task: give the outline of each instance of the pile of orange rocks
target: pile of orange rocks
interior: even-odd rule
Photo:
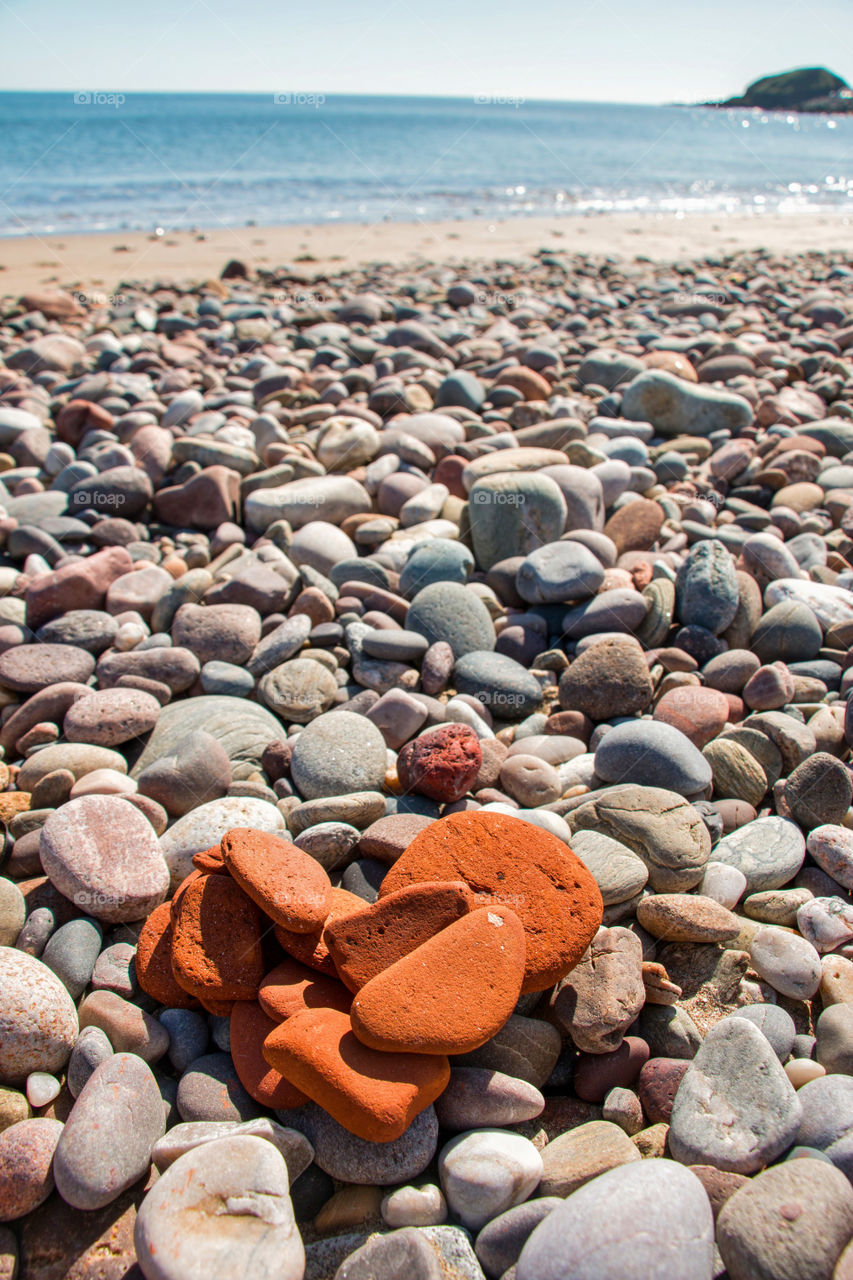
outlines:
[[[248,828],[231,829],[218,846],[195,855],[194,869],[168,901],[151,913],[138,940],[137,969],[140,987],[161,1004],[230,1015],[231,1052],[240,1081],[255,1100],[272,1109],[290,1109],[312,1099],[352,1133],[375,1142],[392,1141],[442,1093],[449,1080],[449,1055],[473,1052],[498,1032],[512,1014],[520,995],[552,987],[576,965],[602,922],[602,898],[593,877],[562,840],[531,824],[493,812],[466,812],[440,819],[421,831],[389,870],[373,905],[332,884],[320,864],[287,840]]]

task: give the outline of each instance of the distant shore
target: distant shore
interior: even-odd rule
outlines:
[[[90,293],[114,294],[122,281],[199,282],[218,276],[228,259],[238,259],[250,269],[288,268],[297,279],[308,279],[373,262],[414,265],[423,261],[453,264],[501,259],[521,260],[541,249],[631,259],[643,257],[662,262],[702,258],[761,248],[778,257],[795,253],[840,251],[850,247],[853,209],[847,217],[839,213],[697,215],[607,213],[553,217],[406,223],[297,225],[170,232],[156,238],[145,232],[117,232],[0,239],[0,296],[18,296],[25,291],[53,284]]]

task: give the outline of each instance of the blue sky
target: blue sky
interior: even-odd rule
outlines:
[[[540,98],[634,102],[705,100],[737,92],[759,75],[800,65],[822,64],[853,81],[853,1],[843,0],[725,0],[540,0],[527,6],[515,0],[349,0],[238,0],[84,0],[0,0],[0,89],[52,89],[126,92],[148,90],[433,94],[463,96],[484,93]]]

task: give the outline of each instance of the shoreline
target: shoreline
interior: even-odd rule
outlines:
[[[13,237],[0,240],[0,296],[16,298],[26,291],[53,286],[109,295],[123,282],[199,283],[219,275],[229,258],[239,259],[250,269],[288,269],[295,278],[306,280],[378,263],[410,267],[426,262],[451,265],[508,259],[522,261],[543,248],[572,255],[611,256],[629,261],[641,256],[662,263],[762,249],[777,257],[812,252],[843,252],[850,237],[853,209],[848,216],[840,212],[728,214],[596,213],[524,218],[306,225],[203,229],[168,232],[159,237],[144,231]]]

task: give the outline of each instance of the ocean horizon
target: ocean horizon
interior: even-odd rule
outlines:
[[[0,119],[5,143],[0,159],[0,237],[83,232],[397,221],[582,215],[595,212],[742,214],[830,213],[845,216],[853,209],[853,117],[682,106],[536,100],[484,93],[465,98],[340,95],[284,90],[279,93],[144,93],[81,90],[0,93]]]

